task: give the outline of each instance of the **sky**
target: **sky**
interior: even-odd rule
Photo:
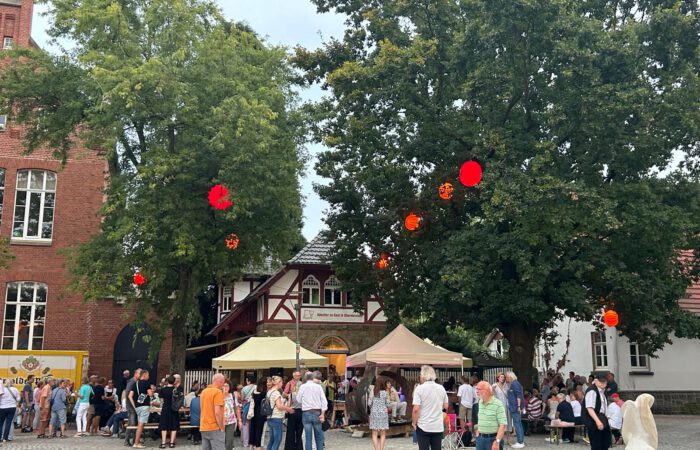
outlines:
[[[341,37],[343,32],[343,17],[334,13],[318,14],[315,7],[310,0],[216,0],[228,20],[247,22],[267,42],[274,45],[283,45],[291,48],[299,44],[310,49],[316,48],[332,37]],[[323,149],[320,145],[309,145],[306,149],[312,157],[306,166],[306,174],[302,181],[302,192],[305,198],[303,235],[310,241],[324,227],[323,220],[324,211],[328,206],[313,190],[313,184],[324,181],[314,173],[315,155]],[[37,5],[34,12],[32,36],[41,47],[50,51],[56,51],[48,44],[49,38],[45,31],[48,27],[48,18],[41,16],[47,9],[45,5]],[[312,101],[318,99],[323,93],[318,87],[300,92],[302,100]]]

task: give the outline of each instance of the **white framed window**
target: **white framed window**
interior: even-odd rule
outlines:
[[[6,291],[2,343],[2,350],[42,350],[43,344],[45,319],[48,288],[46,284],[35,282],[12,282],[7,284]]]
[[[332,275],[325,281],[324,286],[324,305],[329,306],[342,306],[342,286],[340,282],[336,276]]]
[[[13,38],[11,37],[6,36],[3,40],[3,50],[11,49],[13,45]]]
[[[313,276],[309,276],[303,281],[302,286],[303,295],[302,302],[303,304],[314,305],[320,305],[320,284],[318,280]]]
[[[0,115],[0,131],[4,131],[6,129],[7,123],[7,116],[5,115]]]
[[[594,363],[594,369],[601,369],[608,368],[608,354],[607,347],[606,336],[605,332],[593,332],[592,335],[593,355]]]
[[[642,352],[638,344],[630,342],[630,364],[632,369],[643,370],[649,370],[649,359],[648,355]]]
[[[0,169],[0,225],[2,222],[2,217],[4,200],[5,186],[5,173],[6,173],[5,169],[1,168]]]
[[[17,176],[13,230],[12,238],[48,241],[52,240],[57,179],[56,173],[44,170],[29,169],[17,171]]]
[[[225,286],[222,288],[221,309],[221,313],[222,315],[231,311],[232,296],[233,288]]]

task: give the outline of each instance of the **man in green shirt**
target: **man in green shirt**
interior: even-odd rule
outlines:
[[[493,396],[492,388],[487,381],[482,381],[477,384],[476,389],[477,396],[480,398],[479,402],[477,423],[474,427],[474,432],[476,439],[476,450],[503,450],[503,437],[506,429],[507,419],[505,407],[501,401]]]

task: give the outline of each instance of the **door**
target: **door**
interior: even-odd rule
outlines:
[[[142,339],[149,334],[148,328],[137,335],[136,330],[132,325],[128,325],[119,334],[115,342],[113,355],[113,379],[118,386],[124,370],[128,370],[133,374],[136,368],[145,369],[149,371],[151,383],[158,384],[157,369],[158,354],[156,353],[153,359],[149,359],[149,353],[150,345]]]

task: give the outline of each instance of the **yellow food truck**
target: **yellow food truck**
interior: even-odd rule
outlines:
[[[17,389],[21,391],[28,375],[33,374],[37,380],[49,377],[61,379],[67,379],[79,386],[83,374],[87,372],[89,360],[87,351],[62,351],[44,350],[40,351],[20,350],[0,350],[0,377],[4,383],[7,378],[12,379]]]

